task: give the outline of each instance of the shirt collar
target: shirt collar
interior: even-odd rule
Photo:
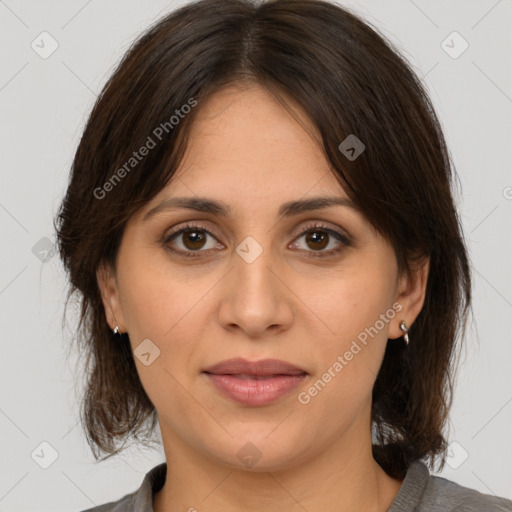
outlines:
[[[416,461],[412,462],[408,470],[400,488],[392,503],[386,512],[400,512],[406,510],[416,510],[416,506],[420,503],[425,490],[430,478],[430,472],[424,463],[417,459]]]
[[[146,474],[140,487],[133,495],[133,512],[154,512],[153,505],[153,495],[160,491],[165,482],[167,469],[166,461],[154,467]]]

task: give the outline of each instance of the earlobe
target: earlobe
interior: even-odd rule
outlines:
[[[112,268],[109,264],[103,263],[98,267],[96,274],[97,282],[100,292],[105,312],[106,321],[112,330],[118,327],[119,332],[125,332],[124,323],[124,318],[119,298],[119,294],[118,287],[114,272]]]
[[[404,272],[400,278],[398,292],[397,302],[402,305],[402,309],[396,317],[396,325],[390,330],[389,337],[393,339],[404,335],[404,330],[400,326],[403,321],[408,330],[416,319],[424,305],[429,272],[430,261],[430,257],[424,257],[417,261],[409,271]]]

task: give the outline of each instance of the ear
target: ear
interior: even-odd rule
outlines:
[[[414,263],[411,269],[405,270],[399,278],[398,291],[396,302],[403,307],[396,315],[389,331],[389,338],[394,339],[403,336],[403,332],[400,328],[400,324],[403,320],[407,328],[409,329],[421,311],[424,304],[430,261],[430,257],[423,257]]]
[[[121,333],[126,332],[125,326],[125,322],[119,296],[119,292],[115,273],[110,264],[102,263],[98,268],[96,274],[98,287],[100,291],[105,312],[106,320],[113,331],[116,325],[118,326]]]

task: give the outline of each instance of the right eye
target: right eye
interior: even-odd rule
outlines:
[[[165,236],[164,243],[170,250],[180,255],[188,257],[196,257],[201,255],[200,253],[208,252],[215,247],[215,244],[208,248],[204,249],[208,237],[215,237],[208,229],[203,226],[195,224],[187,224],[169,233]],[[171,245],[178,246],[178,249],[172,247]],[[179,243],[174,242],[176,239]]]

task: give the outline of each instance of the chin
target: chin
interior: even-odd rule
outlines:
[[[211,447],[210,456],[222,464],[234,469],[258,472],[280,471],[291,468],[305,458],[303,441],[298,441],[299,437],[283,431],[279,435],[271,433],[275,425],[270,430],[266,424],[264,429],[254,429],[254,435],[247,431],[242,435],[234,435],[233,439],[226,439],[224,443],[215,442]]]

